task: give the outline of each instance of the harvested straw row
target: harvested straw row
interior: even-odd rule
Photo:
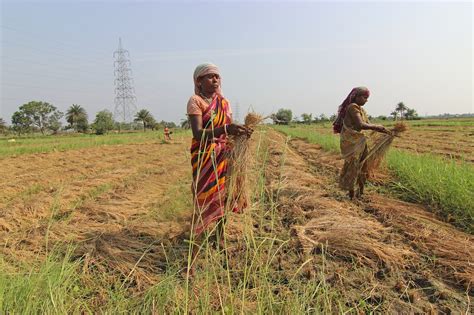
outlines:
[[[407,238],[407,242],[420,253],[426,257],[437,257],[432,263],[440,272],[442,276],[450,282],[454,281],[464,286],[465,290],[473,290],[474,278],[474,236],[466,234],[445,223],[440,222],[435,215],[427,212],[423,207],[396,200],[387,200],[387,197],[372,195],[370,203],[370,208],[376,210],[372,213],[386,225],[390,226],[399,231]]]
[[[333,209],[320,209],[316,217],[308,222],[303,226],[294,226],[296,234],[305,252],[311,253],[313,249],[326,245],[331,254],[347,260],[356,257],[360,263],[374,268],[379,264],[391,269],[404,268],[415,255],[412,251],[407,248],[401,248],[387,241],[390,230],[377,221],[351,215],[350,213],[345,213],[337,208]]]
[[[232,208],[237,207],[237,209],[242,210],[248,206],[250,202],[247,180],[247,170],[250,163],[250,155],[249,148],[250,144],[249,139],[246,135],[242,135],[238,136],[230,136],[230,142],[233,147],[231,156],[230,157],[230,168],[228,185],[227,186],[231,195],[231,202],[230,207]],[[262,122],[264,118],[260,115],[252,112],[247,114],[244,125],[248,127],[253,128],[257,125]]]

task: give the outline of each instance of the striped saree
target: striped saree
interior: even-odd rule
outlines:
[[[192,186],[195,208],[194,231],[197,236],[201,233],[212,223],[223,217],[226,204],[226,196],[225,187],[228,168],[229,149],[226,135],[222,135],[217,138],[215,137],[207,139],[192,139],[191,152],[191,161],[193,173],[193,182]],[[202,113],[203,128],[208,129],[213,129],[231,123],[231,118],[229,114],[229,104],[227,100],[221,96],[216,95],[208,108]]]

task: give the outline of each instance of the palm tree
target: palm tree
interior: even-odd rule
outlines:
[[[404,104],[405,103],[401,102],[399,104],[398,102],[396,109],[394,109],[398,112],[400,112],[400,117],[402,120],[404,116],[404,112],[408,109]]]
[[[78,131],[78,123],[82,121],[87,121],[87,114],[85,110],[82,106],[75,104],[74,104],[67,110],[66,115],[66,120],[70,125],[73,128],[77,131]]]
[[[143,124],[144,132],[147,126],[151,126],[155,120],[151,113],[147,110],[146,109],[142,109],[136,113],[134,121],[138,122],[142,122]]]

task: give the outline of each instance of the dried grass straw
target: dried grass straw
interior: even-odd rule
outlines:
[[[316,218],[312,219],[303,226],[294,226],[295,232],[304,251],[308,254],[320,246],[327,245],[329,252],[333,255],[349,261],[355,257],[360,263],[374,268],[378,265],[382,265],[390,269],[405,268],[409,261],[416,255],[407,248],[401,248],[387,241],[390,234],[390,228],[385,227],[378,221],[352,215],[352,214],[337,208],[329,208],[327,209],[318,209],[319,212]]]
[[[228,185],[227,186],[231,195],[231,207],[237,206],[237,209],[242,210],[250,204],[250,199],[249,188],[247,182],[247,172],[250,161],[250,151],[249,153],[250,139],[245,135],[241,135],[239,136],[230,136],[230,144],[233,148],[230,158],[230,168]],[[253,128],[264,120],[264,117],[251,111],[245,118],[244,124],[246,127]]]
[[[397,122],[394,127],[390,130],[390,134],[384,134],[380,135],[378,134],[374,140],[372,145],[367,155],[361,163],[361,168],[367,162],[367,170],[369,177],[373,177],[375,171],[380,165],[382,161],[393,141],[395,137],[397,137],[403,132],[407,130],[407,125],[402,122]]]

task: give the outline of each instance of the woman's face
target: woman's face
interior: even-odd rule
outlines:
[[[204,76],[203,76],[198,79],[198,83],[200,84],[200,89],[202,93],[208,94],[215,93],[218,89],[220,85],[220,76],[217,74],[209,74]]]
[[[355,99],[355,103],[359,105],[359,106],[363,106],[368,100],[369,96],[368,95],[360,94],[362,95],[358,95]]]

